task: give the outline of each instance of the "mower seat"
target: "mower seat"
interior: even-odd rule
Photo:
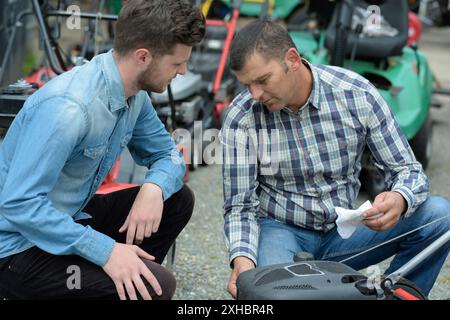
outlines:
[[[371,5],[377,5],[380,9],[380,13],[387,23],[398,31],[398,34],[394,36],[365,37],[361,34],[358,40],[354,30],[347,34],[346,56],[350,56],[354,47],[355,41],[357,41],[357,45],[355,53],[355,58],[373,60],[385,59],[391,56],[401,55],[403,49],[407,43],[409,30],[408,21],[408,15],[409,9],[407,0],[381,0],[375,1],[353,0],[346,0],[351,2],[356,7],[367,8]],[[346,6],[342,0],[337,6],[326,32],[325,46],[330,50],[333,51],[336,45],[335,40],[338,17],[341,8]]]

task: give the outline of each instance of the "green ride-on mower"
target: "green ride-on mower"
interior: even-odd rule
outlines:
[[[328,14],[322,15],[332,8],[328,6],[324,7],[322,1],[310,0],[243,0],[241,6],[240,11],[241,15],[246,16],[264,18],[263,16],[269,16],[273,20],[282,20],[290,25],[294,24],[298,26],[306,22],[310,21],[311,15],[316,19],[320,19]],[[216,11],[220,12],[223,14],[227,12],[225,9],[220,10],[221,4],[229,9],[233,0],[213,0],[213,6],[216,5]],[[321,16],[315,16],[320,10]],[[261,8],[262,4],[265,8]]]
[[[267,1],[263,0],[246,0],[242,2],[240,11],[242,15],[256,17],[260,17],[262,13],[265,14],[261,9],[261,4],[267,2],[267,13],[274,19],[282,19],[290,23],[296,23],[301,21],[305,15],[307,7],[310,1],[294,0],[271,0]],[[231,7],[232,0],[222,0],[223,4],[229,7]]]
[[[327,21],[327,25],[316,24],[312,30],[307,28],[312,25],[304,22],[301,27],[288,24],[288,29],[302,56],[313,64],[326,64],[340,66],[354,71],[368,79],[377,88],[392,110],[399,125],[409,142],[418,160],[425,170],[430,162],[432,147],[432,120],[429,113],[433,91],[433,76],[424,54],[418,49],[416,44],[408,45],[408,15],[409,9],[407,0],[386,0],[382,1],[344,0],[335,1],[315,0],[316,8],[324,8],[325,13],[321,16],[320,12],[315,14],[321,17],[321,21]],[[368,151],[363,155],[363,168],[360,179],[370,198],[387,189],[381,165],[374,162]]]

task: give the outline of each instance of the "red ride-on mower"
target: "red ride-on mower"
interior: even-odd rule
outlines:
[[[204,86],[208,88],[209,99],[213,106],[213,114],[216,127],[220,128],[225,111],[237,92],[239,84],[237,80],[227,66],[227,62],[232,40],[237,28],[240,12],[241,1],[233,1],[232,11],[223,18],[213,17],[214,11],[210,5],[215,3],[211,1],[205,1],[202,6],[202,10],[206,18],[206,32],[205,37],[201,43],[193,50],[190,61],[190,66],[194,72],[201,74]]]
[[[202,10],[206,18],[206,32],[205,37],[201,44],[193,50],[190,63],[194,72],[201,74],[209,89],[210,98],[214,105],[214,118],[217,128],[220,128],[226,116],[230,104],[236,95],[241,92],[244,88],[239,82],[229,68],[227,64],[232,41],[237,29],[242,5],[249,3],[261,7],[260,19],[267,18],[272,8],[273,4],[270,0],[236,0],[228,1],[231,3],[230,8],[220,1],[205,0],[202,5]]]

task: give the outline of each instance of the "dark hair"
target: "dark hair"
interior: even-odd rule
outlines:
[[[256,20],[243,27],[235,36],[232,42],[230,53],[230,66],[232,70],[237,71],[241,70],[244,66],[246,61],[253,53],[257,52],[267,59],[278,59],[282,61],[288,49],[296,47],[292,39],[286,29],[279,24],[275,22],[267,20]]]
[[[132,50],[143,48],[149,49],[153,55],[158,56],[172,53],[176,44],[181,44],[189,46],[193,46],[201,41],[205,32],[205,20],[199,8],[195,7],[189,0],[128,0],[121,9],[116,25],[114,44],[114,49],[120,56],[124,56]]]

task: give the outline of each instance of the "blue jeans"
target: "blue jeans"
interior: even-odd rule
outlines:
[[[394,228],[381,232],[374,231],[364,226],[357,229],[349,239],[342,239],[335,228],[326,233],[308,230],[301,228],[287,225],[268,218],[259,219],[260,233],[257,266],[265,266],[275,264],[292,262],[294,253],[301,251],[313,254],[316,260],[340,261],[376,245],[444,216],[450,216],[450,202],[440,197],[434,196],[427,199],[410,217],[401,219]],[[345,262],[350,267],[359,270],[378,263],[396,254],[385,274],[389,274],[404,265],[428,245],[450,229],[450,219],[447,218],[418,231]],[[404,277],[415,283],[427,296],[431,289],[449,252],[450,244],[448,243]]]

